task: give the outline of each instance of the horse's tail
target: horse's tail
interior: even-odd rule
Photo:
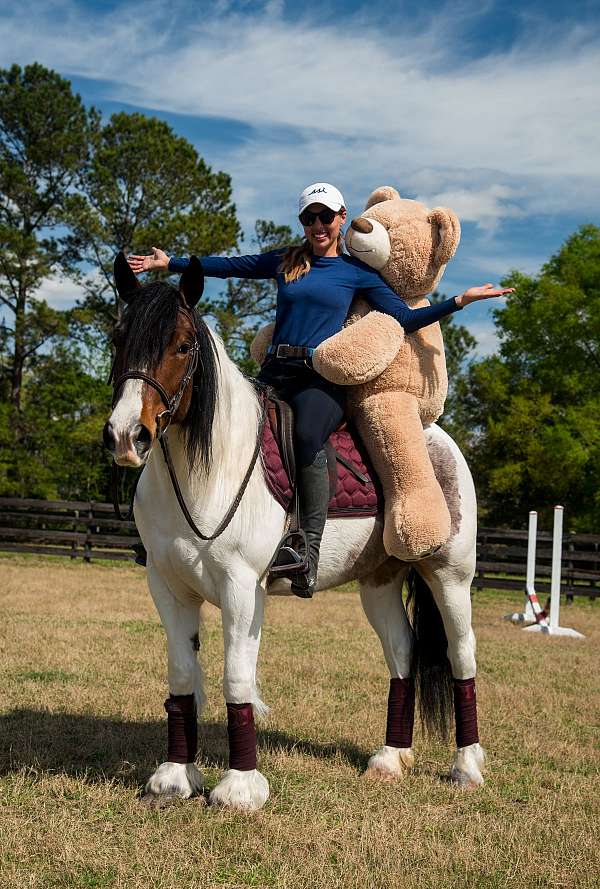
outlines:
[[[415,569],[411,568],[407,578],[408,589],[407,608],[413,631],[413,645],[411,663],[411,675],[415,678],[416,692],[419,705],[421,722],[425,730],[431,734],[437,733],[444,738],[448,738],[453,716],[453,691],[451,667],[447,655],[448,642],[441,616],[428,585]]]

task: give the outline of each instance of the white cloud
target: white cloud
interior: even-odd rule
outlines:
[[[416,158],[440,167],[487,168],[512,174],[549,175],[597,175],[599,98],[596,86],[600,46],[573,27],[550,50],[541,37],[472,62],[457,56],[457,47],[449,37],[454,10],[435,16],[427,30],[390,34],[372,25],[357,29],[351,15],[327,25],[311,16],[289,25],[281,13],[281,3],[270,3],[243,16],[221,6],[221,15],[206,15],[190,6],[193,27],[183,27],[175,5],[168,15],[164,3],[146,3],[141,17],[138,4],[124,4],[113,12],[83,12],[72,2],[33,4],[4,16],[0,29],[5,60],[38,58],[67,72],[112,82],[114,96],[150,107],[196,115],[226,116],[255,125],[282,125],[353,138],[363,136],[366,145],[386,143],[389,151],[413,164]]]
[[[419,193],[428,204],[446,204],[487,233],[522,214],[569,213],[594,219],[600,199],[600,94],[596,87],[600,58],[600,38],[574,24],[561,31],[537,22],[510,49],[471,60],[460,50],[460,22],[477,14],[469,4],[450,5],[418,27],[406,21],[401,27],[363,11],[328,19],[309,14],[289,24],[280,0],[255,5],[220,0],[206,15],[204,4],[146,2],[141,16],[139,4],[124,3],[112,11],[85,11],[72,0],[56,0],[51,5],[40,1],[6,12],[0,24],[0,63],[37,59],[65,73],[103,81],[105,97],[154,110],[230,119],[252,126],[252,135],[216,160],[234,176],[235,196],[244,226],[260,215],[287,221],[293,217],[293,195],[314,178],[328,178],[340,184],[353,208],[360,209],[371,187],[389,181],[411,196]]]
[[[474,222],[483,229],[494,229],[500,219],[520,217],[524,215],[524,211],[508,200],[516,194],[515,190],[503,185],[492,184],[480,190],[454,189],[428,196],[418,196],[417,200],[429,203],[430,206],[446,206],[451,207],[461,220]]]
[[[71,308],[77,300],[82,298],[82,291],[80,287],[68,279],[56,277],[52,277],[44,280],[39,288],[36,292],[36,297],[45,300],[53,308],[60,310]]]

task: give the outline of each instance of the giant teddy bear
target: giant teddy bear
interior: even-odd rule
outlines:
[[[385,498],[384,543],[387,553],[403,560],[414,560],[436,550],[450,535],[450,515],[440,486],[437,481],[428,455],[423,428],[441,416],[448,387],[443,342],[438,322],[406,335],[394,318],[371,310],[363,300],[354,300],[349,316],[349,322],[342,331],[320,344],[313,357],[313,366],[323,377],[348,387],[348,411],[359,431],[381,481]],[[402,199],[395,189],[386,185],[373,191],[361,216],[352,220],[345,237],[348,252],[379,271],[388,284],[414,309],[428,304],[426,297],[439,283],[446,265],[456,251],[460,238],[460,223],[452,211],[443,207],[430,210],[418,201]],[[273,330],[271,325],[259,332],[251,350],[260,363]]]

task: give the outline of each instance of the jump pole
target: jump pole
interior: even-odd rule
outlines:
[[[565,636],[576,638],[585,638],[583,634],[571,628],[559,626],[560,594],[561,568],[562,558],[562,538],[564,510],[562,506],[555,506],[554,511],[553,543],[552,554],[550,621],[545,618],[528,627],[523,628],[524,631],[534,633],[542,633],[546,635]],[[528,560],[528,597],[537,619],[538,615],[535,605],[537,598],[534,591],[535,602],[532,597],[529,591],[529,558]],[[530,528],[531,526],[531,512],[530,514]]]
[[[504,620],[509,620],[515,624],[522,623],[535,623],[537,619],[535,614],[540,615],[542,610],[537,599],[537,595],[535,591],[535,569],[536,553],[537,531],[537,512],[532,510],[529,514],[527,560],[526,579],[524,611],[511,613],[504,616]],[[535,610],[535,602],[537,606],[537,611]],[[543,616],[538,620],[544,620]]]

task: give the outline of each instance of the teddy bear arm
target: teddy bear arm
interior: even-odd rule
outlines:
[[[262,365],[266,357],[268,347],[271,343],[275,324],[272,322],[259,329],[250,345],[250,354],[253,359],[258,365]]]
[[[400,324],[392,317],[383,313],[372,311],[363,317],[322,342],[316,349],[313,358],[313,366],[321,376],[338,385],[358,385],[373,379],[383,372],[396,357],[404,340],[404,331]]]

